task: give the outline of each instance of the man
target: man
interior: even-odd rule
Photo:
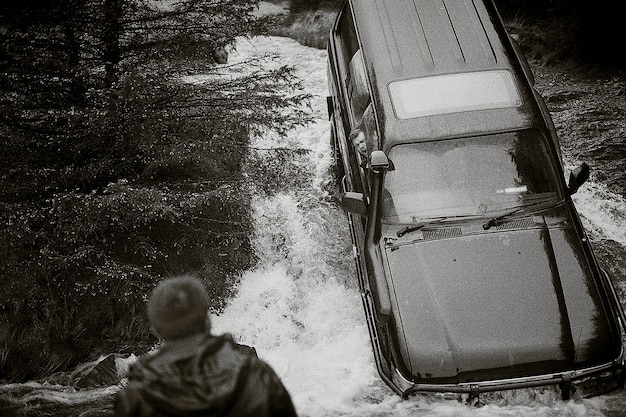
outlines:
[[[349,134],[349,139],[352,145],[355,149],[361,156],[362,158],[367,159],[367,146],[365,137],[365,133],[360,128],[356,128]]]
[[[371,103],[366,107],[358,126],[351,131],[348,138],[352,145],[360,156],[365,160],[374,148],[378,148],[380,146],[376,126],[372,104]]]
[[[165,280],[156,287],[148,301],[148,314],[153,332],[165,342],[157,352],[142,356],[129,370],[128,384],[116,397],[115,406],[116,416],[168,416],[291,417],[296,415],[290,396],[278,377],[269,365],[259,359],[252,348],[236,344],[230,336],[216,336],[210,334],[210,321],[208,317],[208,296],[204,284],[192,276],[182,276]]]

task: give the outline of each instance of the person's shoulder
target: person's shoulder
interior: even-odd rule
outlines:
[[[227,345],[230,349],[239,353],[243,355],[258,358],[258,355],[255,348],[252,346],[246,345],[235,341],[231,334],[227,333],[219,336],[212,336],[221,340],[223,344]]]
[[[243,354],[256,358],[258,358],[258,355],[255,347],[236,342],[232,340],[233,345],[234,349],[235,349]]]
[[[234,359],[241,364],[246,369],[246,373],[251,374],[256,374],[262,377],[262,379],[271,379],[276,375],[272,367],[258,356],[256,349],[252,346],[241,343],[235,341],[230,334],[225,334],[218,337],[223,341],[223,345],[221,349],[222,354],[238,358]]]

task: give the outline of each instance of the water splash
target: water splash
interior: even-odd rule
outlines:
[[[626,246],[626,202],[623,197],[608,190],[605,185],[593,182],[589,182],[581,187],[578,193],[573,196],[574,202],[582,217],[583,224],[592,239],[609,239],[614,240],[624,246]]]
[[[325,112],[326,81],[325,76],[325,52],[301,46],[289,39],[269,37],[242,42],[236,50],[242,60],[249,54],[277,52],[282,55],[281,64],[299,66],[308,91],[316,97],[312,104],[312,111],[319,121],[309,127],[296,130],[279,145],[291,144],[309,149],[307,164],[310,179],[300,188],[265,198],[259,197],[253,203],[256,234],[253,242],[260,261],[258,268],[242,276],[237,295],[221,315],[213,319],[215,333],[230,332],[238,340],[256,347],[258,354],[276,370],[291,394],[299,415],[312,417],[333,416],[546,416],[592,416],[617,415],[626,408],[626,396],[620,393],[584,400],[562,402],[554,389],[509,391],[482,397],[488,403],[481,407],[471,407],[453,398],[435,395],[418,396],[403,401],[381,381],[376,370],[355,275],[350,242],[345,215],[328,200],[323,186],[329,182],[330,153],[328,139],[328,124]],[[599,186],[589,184],[577,194],[576,204],[584,215],[586,224],[602,238],[614,238],[624,244],[624,203]],[[266,147],[279,139],[268,136],[260,139]]]

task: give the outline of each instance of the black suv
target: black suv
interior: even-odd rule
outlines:
[[[574,385],[582,395],[594,395],[623,387],[624,349],[624,315],[610,279],[595,258],[570,196],[589,176],[585,163],[572,172],[566,185],[557,136],[546,105],[534,87],[533,75],[490,0],[354,0],[345,2],[331,31],[328,49],[329,111],[333,147],[344,193],[342,201],[352,233],[358,277],[378,369],[385,382],[402,396],[423,391],[478,394],[482,392],[549,385],[560,385],[563,398],[568,399]]]

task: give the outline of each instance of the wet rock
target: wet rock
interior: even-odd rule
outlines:
[[[121,381],[116,364],[116,354],[110,354],[96,361],[85,364],[74,372],[72,376],[72,384],[77,390],[104,387],[118,384]]]

